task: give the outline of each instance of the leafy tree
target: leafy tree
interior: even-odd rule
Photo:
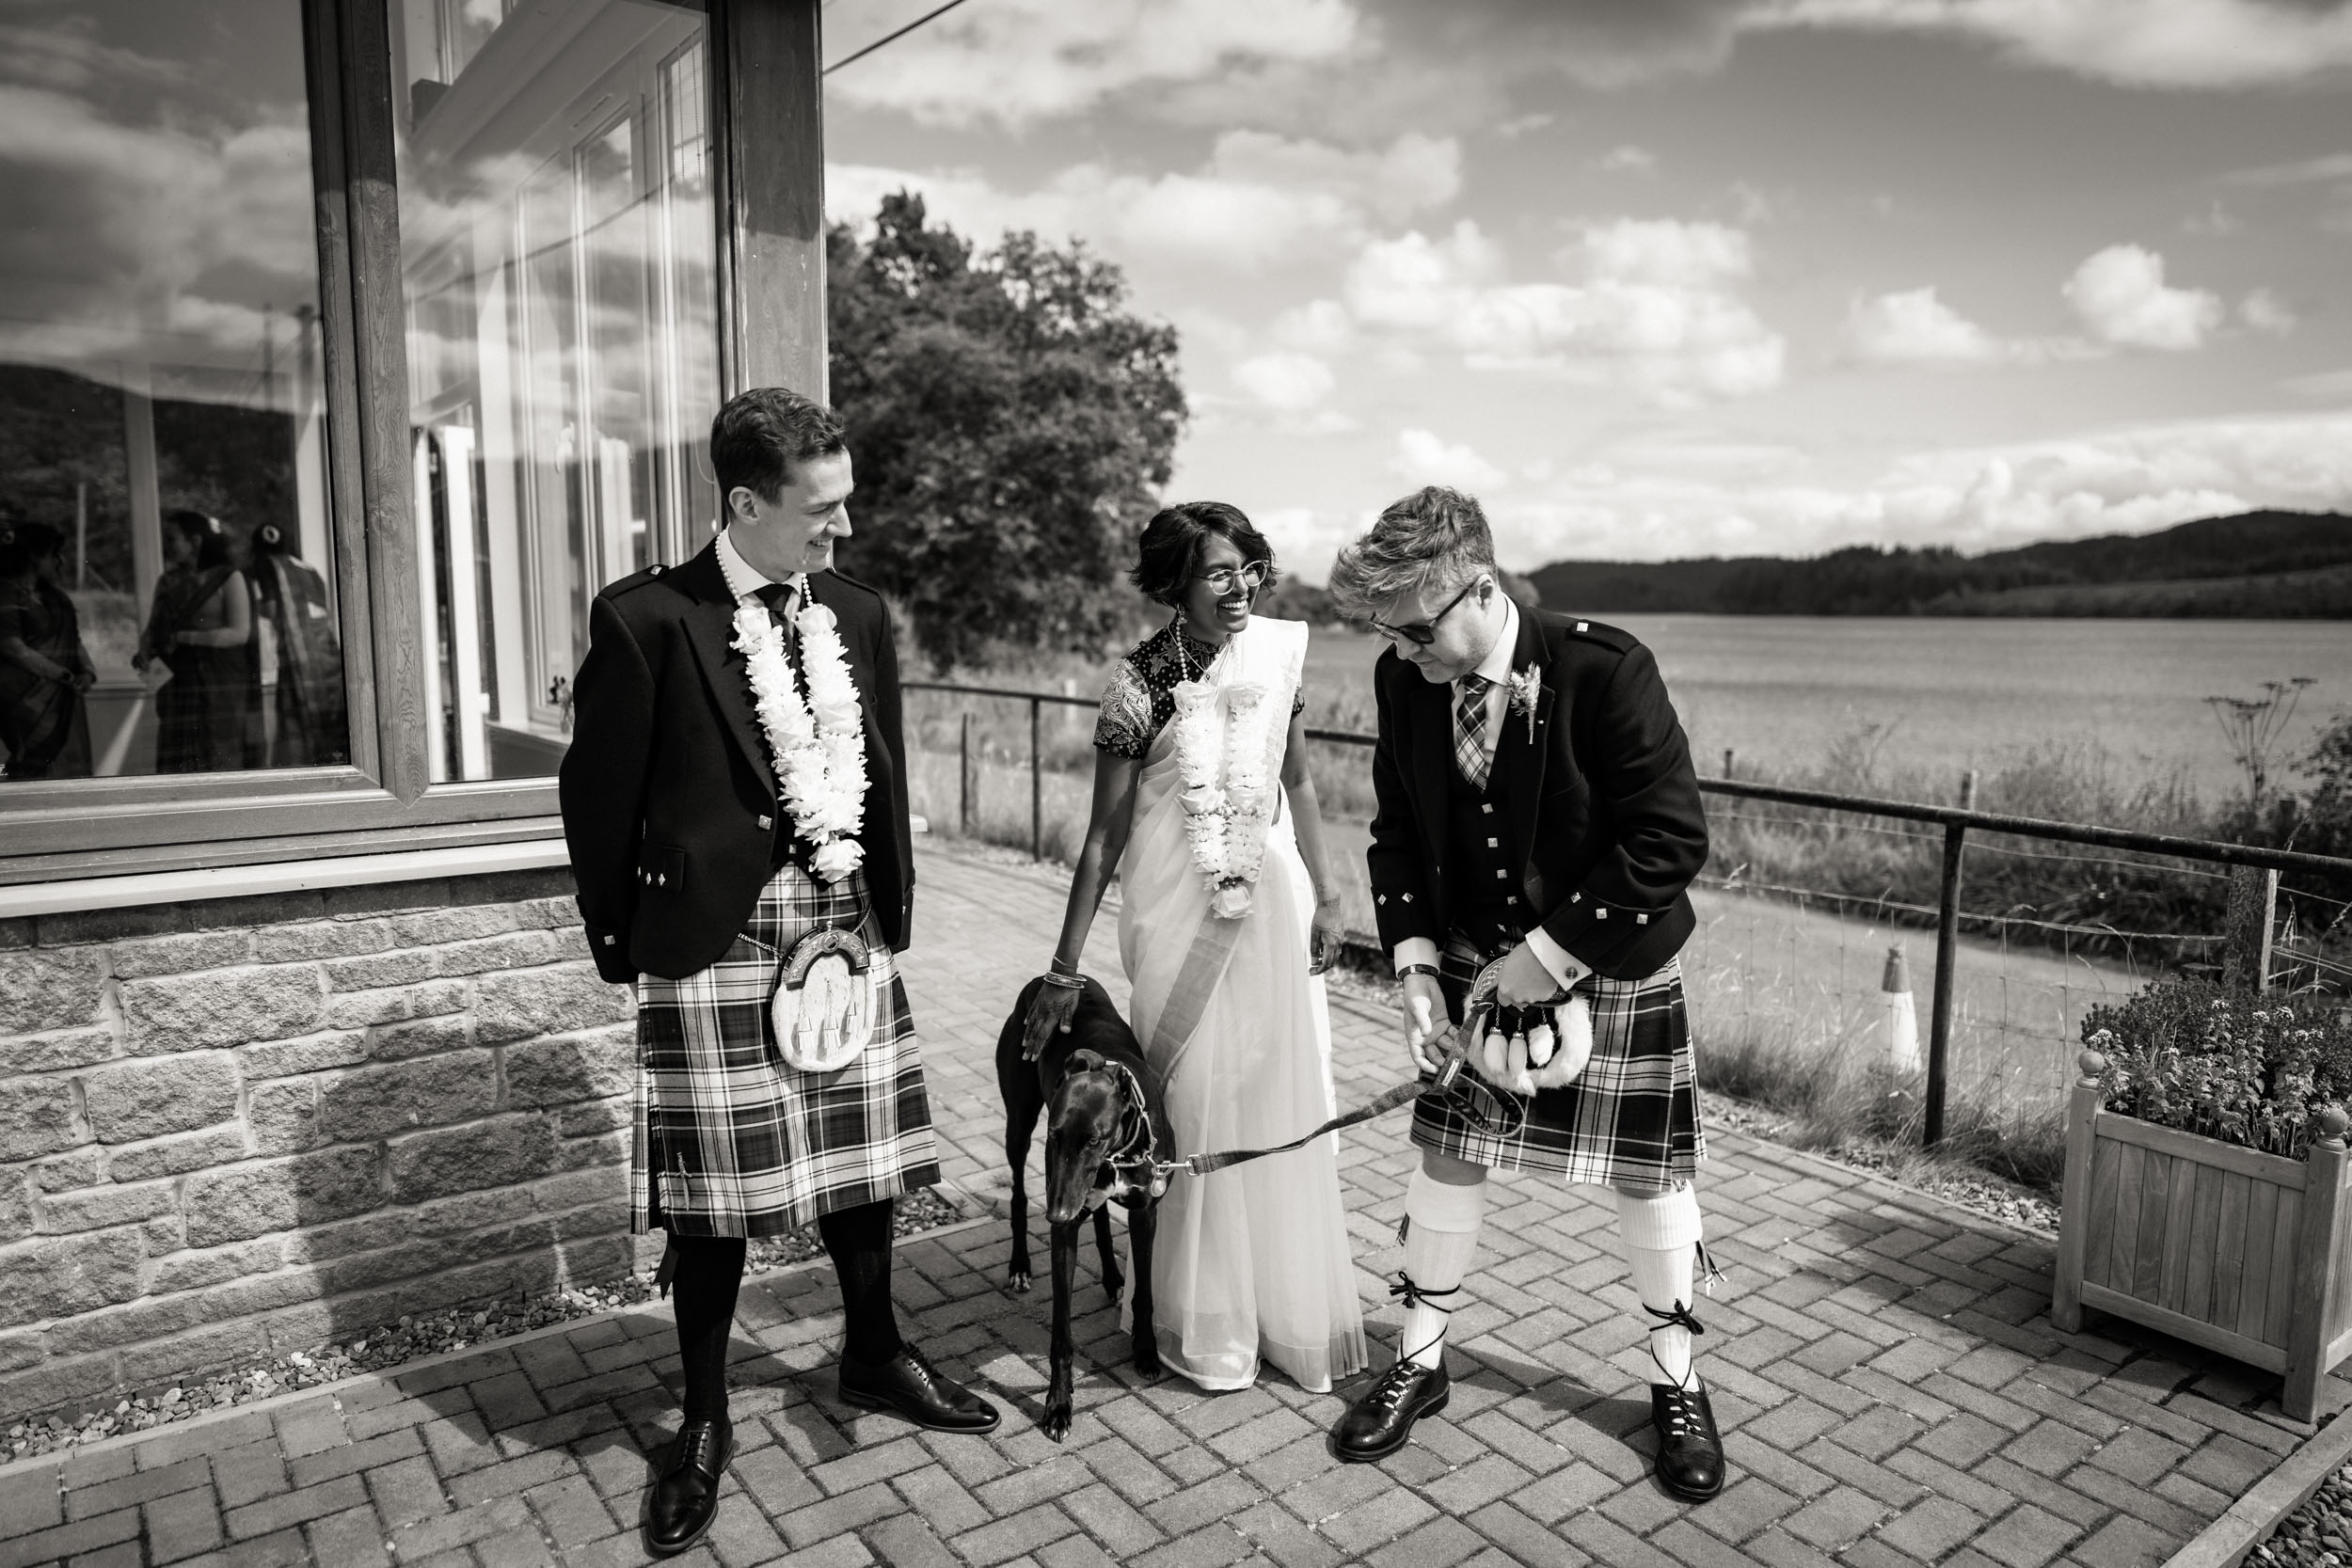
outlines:
[[[856,534],[844,552],[851,568],[907,606],[918,645],[943,669],[987,662],[1000,647],[1091,651],[1133,618],[1135,594],[1120,578],[1165,481],[1184,417],[1174,329],[1128,312],[1122,273],[1075,244],[1057,249],[1023,231],[983,254],[945,226],[929,226],[921,198],[903,193],[883,198],[871,242],[838,225],[828,235],[832,398],[848,420],[857,467]]]

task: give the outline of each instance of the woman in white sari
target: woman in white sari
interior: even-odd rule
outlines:
[[[1271,547],[1235,507],[1204,501],[1163,510],[1145,528],[1134,582],[1177,614],[1116,667],[1102,701],[1092,811],[1051,971],[1027,1021],[1030,1054],[1069,1020],[1077,992],[1068,989],[1110,872],[1120,877],[1120,956],[1132,988],[1130,1023],[1161,1079],[1181,1153],[1272,1146],[1296,1138],[1334,1115],[1323,969],[1336,950],[1340,924],[1302,731],[1305,625],[1251,616],[1250,603],[1273,575]],[[1176,1176],[1160,1206],[1152,1280],[1160,1360],[1208,1390],[1248,1387],[1265,1360],[1309,1390],[1324,1391],[1367,1364],[1361,1316],[1338,1183],[1335,1139],[1328,1135],[1300,1149],[1210,1174]]]

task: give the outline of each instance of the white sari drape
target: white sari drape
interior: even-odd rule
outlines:
[[[1181,1153],[1260,1147],[1289,1141],[1334,1115],[1325,983],[1308,973],[1312,892],[1285,800],[1270,828],[1250,911],[1237,919],[1215,918],[1185,834],[1173,721],[1152,743],[1138,784],[1129,842],[1121,864],[1120,951],[1132,989],[1131,1024],[1163,1081]],[[1322,1391],[1366,1365],[1365,1339],[1338,1182],[1335,1134],[1297,1150],[1204,1176],[1178,1175],[1161,1203],[1152,1271],[1156,1337],[1162,1361],[1207,1389],[1238,1388],[1254,1383],[1262,1355],[1305,1388]],[[1206,673],[1225,717],[1233,686],[1254,682],[1264,689],[1268,779],[1276,788],[1309,632],[1304,624],[1252,617]]]

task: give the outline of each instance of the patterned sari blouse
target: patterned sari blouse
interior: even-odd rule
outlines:
[[[1112,671],[1102,697],[1093,744],[1099,751],[1140,760],[1175,712],[1174,686],[1202,673],[1220,652],[1218,645],[1201,641],[1184,630],[1181,622],[1173,620],[1121,658]],[[1304,710],[1303,685],[1294,696],[1292,717]]]

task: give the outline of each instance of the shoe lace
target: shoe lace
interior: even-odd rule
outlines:
[[[1382,1374],[1368,1397],[1367,1403],[1391,1411],[1400,1405],[1406,1394],[1415,1382],[1417,1374],[1427,1370],[1409,1359],[1400,1359]]]
[[[1388,1288],[1391,1298],[1400,1298],[1406,1307],[1426,1307],[1449,1318],[1456,1308],[1440,1305],[1437,1298],[1457,1296],[1463,1288],[1458,1286],[1441,1291],[1430,1291],[1421,1287],[1405,1271],[1399,1270],[1395,1283]],[[1402,1367],[1414,1365],[1419,1354],[1443,1340],[1442,1326],[1438,1338],[1401,1354],[1397,1366]]]
[[[1661,1385],[1665,1441],[1695,1440],[1703,1443],[1714,1441],[1714,1433],[1706,1408],[1699,1402],[1695,1389]]]
[[[722,1446],[721,1430],[716,1423],[697,1423],[682,1433],[677,1464],[681,1466],[691,1466],[707,1474],[716,1474],[718,1467],[718,1458]]]
[[[1707,1331],[1692,1313],[1690,1306],[1677,1301],[1669,1310],[1643,1304],[1644,1311],[1659,1321],[1652,1330],[1672,1326],[1681,1326],[1695,1338]],[[1646,1349],[1660,1371],[1668,1377],[1669,1383],[1664,1386],[1674,1387],[1678,1394],[1684,1391],[1684,1386],[1676,1380],[1659,1356],[1654,1343]]]
[[[927,1386],[935,1386],[940,1379],[937,1370],[919,1349],[912,1345],[904,1345],[901,1351],[901,1356],[917,1378]]]

